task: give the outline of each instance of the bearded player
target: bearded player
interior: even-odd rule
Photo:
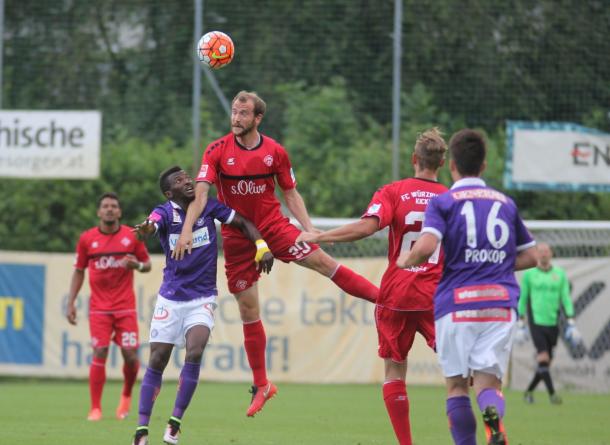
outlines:
[[[254,416],[278,390],[267,378],[265,362],[266,335],[260,316],[257,282],[260,276],[252,260],[259,249],[270,249],[274,257],[285,262],[293,262],[316,271],[329,278],[346,293],[375,303],[380,290],[363,277],[337,262],[315,244],[295,242],[301,231],[281,213],[281,205],[274,192],[277,181],[288,209],[306,231],[315,231],[302,198],[296,188],[296,181],[285,147],[257,130],[266,112],[266,104],[256,93],[240,91],[232,101],[231,122],[231,133],[213,142],[206,148],[197,180],[195,200],[189,206],[183,230],[173,253],[174,258],[181,259],[185,253],[190,253],[192,245],[192,227],[205,205],[211,184],[216,184],[219,200],[252,221],[264,237],[255,246],[239,231],[226,225],[221,226],[225,259],[225,269],[229,289],[237,300],[243,325],[245,351],[253,373],[252,400],[246,416]]]

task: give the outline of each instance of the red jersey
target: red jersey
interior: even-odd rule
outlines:
[[[377,304],[390,309],[406,311],[433,309],[433,295],[441,276],[443,254],[440,246],[427,263],[404,270],[396,267],[396,261],[402,251],[409,250],[419,236],[428,202],[433,198],[448,190],[445,186],[437,182],[418,178],[407,178],[384,186],[375,193],[363,217],[373,216],[379,218],[379,229],[389,226],[388,267],[382,278],[379,297]]]
[[[121,225],[118,231],[110,234],[102,233],[98,227],[94,227],[82,233],[78,242],[76,252],[75,268],[83,270],[88,267],[91,294],[90,301],[90,312],[102,312],[126,310],[135,310],[135,296],[133,288],[133,270],[125,267],[123,259],[128,254],[134,255],[138,261],[145,262],[150,259],[145,244],[136,238],[130,227]]]
[[[284,191],[296,187],[296,182],[287,152],[284,147],[274,140],[261,134],[261,139],[258,145],[251,149],[244,148],[231,133],[209,144],[204,153],[200,170],[196,180],[216,184],[219,200],[250,220],[262,231],[280,219],[284,219],[279,201],[275,195],[275,179]],[[237,235],[243,236],[239,229],[223,225],[223,236]]]

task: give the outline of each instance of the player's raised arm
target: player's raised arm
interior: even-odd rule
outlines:
[[[314,232],[302,232],[297,238],[296,242],[311,242],[315,243],[326,242],[346,242],[359,240],[367,237],[379,230],[379,226],[378,219],[374,217],[366,217],[355,222],[323,232],[316,233]]]
[[[193,237],[192,232],[192,228],[197,219],[203,211],[207,203],[209,188],[210,190],[210,183],[203,181],[195,183],[195,199],[189,204],[186,215],[182,231],[174,249],[171,255],[173,259],[181,260],[184,256],[186,252],[190,254],[192,249]]]
[[[295,187],[294,188],[282,190],[286,205],[292,214],[302,226],[305,231],[310,232],[316,232],[313,226],[304,202],[302,197]]]
[[[437,247],[439,240],[436,236],[430,233],[423,233],[413,246],[410,251],[406,251],[401,253],[396,263],[399,268],[405,268],[415,266],[426,262],[432,255]]]
[[[258,230],[252,222],[238,213],[236,213],[233,219],[229,224],[240,229],[249,240],[256,244],[257,250],[254,260],[257,264],[260,271],[268,273],[270,272],[273,264],[274,258],[262,236]]]

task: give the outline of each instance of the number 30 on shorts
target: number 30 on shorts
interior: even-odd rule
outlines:
[[[121,337],[121,347],[135,347],[137,344],[137,337],[135,332],[122,332]]]
[[[295,259],[299,259],[306,255],[311,251],[311,247],[308,243],[304,242],[300,242],[302,243],[297,243],[290,247],[288,250],[291,255],[295,257]]]

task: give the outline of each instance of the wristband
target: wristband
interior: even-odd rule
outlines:
[[[143,271],[144,267],[144,263],[142,262],[138,262],[138,266],[137,269],[141,272]]]
[[[262,239],[260,239],[255,241],[255,242],[257,249],[255,257],[255,262],[258,262],[262,260],[264,254],[271,251],[269,250],[267,243]]]

